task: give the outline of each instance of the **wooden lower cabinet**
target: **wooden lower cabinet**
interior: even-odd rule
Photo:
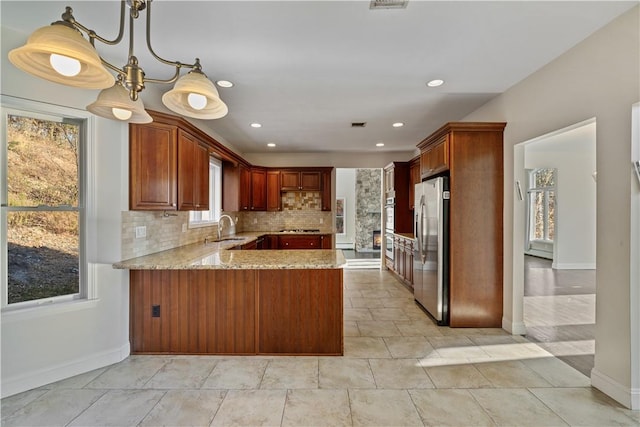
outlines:
[[[130,275],[130,338],[132,353],[215,354],[252,354],[256,353],[255,342],[255,273],[250,270],[131,270]],[[154,305],[156,308],[158,317],[154,317]]]
[[[402,281],[411,288],[413,287],[413,270],[414,248],[414,239],[409,238],[398,235],[394,235],[394,257],[393,261],[387,258],[386,264],[398,277]]]
[[[341,269],[280,270],[131,270],[130,275],[130,340],[132,354],[294,354],[343,355],[343,282]]]
[[[342,333],[343,325],[342,280],[342,270],[258,270],[259,293],[258,298],[258,348],[260,353],[273,354],[322,354],[341,355],[343,351]]]

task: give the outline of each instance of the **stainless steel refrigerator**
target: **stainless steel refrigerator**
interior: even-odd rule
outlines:
[[[449,272],[448,260],[449,246],[449,178],[444,176],[431,179],[415,185],[414,233],[416,242],[414,256],[414,299],[441,325],[447,325],[449,320]]]

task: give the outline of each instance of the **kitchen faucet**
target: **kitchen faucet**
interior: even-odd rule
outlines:
[[[222,237],[223,223],[223,219],[226,218],[229,220],[230,235],[236,234],[235,233],[235,223],[233,219],[228,215],[226,214],[222,214],[219,219],[218,224],[218,239],[219,241]]]

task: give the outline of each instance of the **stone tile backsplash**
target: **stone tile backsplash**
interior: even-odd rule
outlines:
[[[208,237],[217,235],[217,225],[195,228],[188,228],[189,212],[165,212],[123,211],[122,216],[122,256],[124,260],[162,251],[201,241]],[[317,229],[327,233],[333,232],[333,219],[332,212],[322,212],[320,194],[316,192],[288,192],[283,194],[282,201],[283,210],[278,212],[226,212],[233,218],[237,218],[236,232],[249,231],[278,231],[284,229]],[[146,227],[146,237],[135,238],[136,227]],[[183,233],[183,225],[188,226]]]

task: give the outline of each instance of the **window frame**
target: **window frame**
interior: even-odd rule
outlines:
[[[5,124],[0,143],[0,162],[2,166],[0,173],[0,227],[2,231],[0,239],[0,278],[0,309],[2,313],[42,311],[43,307],[56,307],[55,311],[72,309],[75,302],[85,302],[97,298],[94,268],[87,260],[94,258],[94,248],[89,244],[91,236],[95,234],[95,217],[96,209],[94,161],[95,119],[90,113],[82,110],[2,95],[0,99],[0,109],[1,119]],[[78,207],[8,207],[7,168],[8,146],[6,122],[9,115],[21,116],[51,121],[76,123],[79,127],[78,201]],[[53,211],[77,211],[79,216],[78,245],[78,273],[79,286],[78,293],[57,296],[8,304],[7,251],[7,213],[16,211],[38,211],[42,212]]]
[[[209,156],[209,210],[207,211],[189,211],[188,227],[189,229],[198,228],[216,225],[218,224],[222,209],[222,162],[213,156]],[[207,212],[211,215],[212,219],[208,220],[202,220],[202,212]]]
[[[554,202],[557,207],[557,194],[556,190],[557,184],[557,169],[553,168],[535,168],[527,171],[529,183],[527,190],[527,234],[526,236],[527,248],[531,248],[531,242],[538,242],[548,244],[553,244],[554,240],[549,238],[549,206],[550,198],[549,193],[554,192]],[[533,238],[535,220],[534,219],[535,211],[533,208],[532,197],[539,193],[543,194],[543,238],[539,239]],[[539,171],[550,169],[553,171],[553,186],[536,187],[536,176]]]

